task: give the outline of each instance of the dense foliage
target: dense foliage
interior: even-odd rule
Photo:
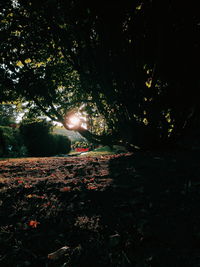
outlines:
[[[49,132],[52,126],[51,124],[45,121],[32,121],[30,122],[25,122],[21,124],[20,128],[20,132],[23,137],[24,143],[28,150],[28,154],[31,156],[50,156],[58,154],[65,154],[69,152],[71,148],[71,143],[69,139],[65,136],[57,135],[53,135]]]
[[[2,103],[4,104],[0,104],[0,157],[4,156],[9,157],[13,157],[22,156],[26,155],[26,149],[24,145],[23,146],[23,141],[16,124],[17,115],[16,108],[16,104],[6,103],[8,104]]]
[[[16,121],[17,114],[15,110],[16,105],[8,104],[0,104],[0,125],[3,126],[9,126],[17,122]]]
[[[23,141],[21,136],[18,130],[8,126],[0,126],[0,158],[1,156],[12,157],[17,157],[26,155],[27,150],[23,144]]]
[[[27,0],[10,1],[6,0],[1,9],[0,17],[1,23],[0,65],[1,87],[0,98],[6,100],[18,96],[33,104],[52,119],[61,122],[67,128],[67,112],[75,112],[81,107],[93,116],[94,112],[102,116],[106,123],[105,131],[100,131],[101,136],[93,134],[79,125],[74,129],[94,142],[108,143],[115,142],[129,144],[135,144],[146,147],[174,143],[179,136],[190,126],[193,119],[199,115],[197,93],[199,89],[198,69],[200,44],[199,39],[199,30],[198,9],[196,5],[177,1],[172,2],[168,0],[162,1],[123,1],[123,3],[114,1],[92,1],[70,0],[66,1],[54,0],[45,1]]]

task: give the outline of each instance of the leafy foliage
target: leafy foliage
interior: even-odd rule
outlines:
[[[10,127],[6,126],[0,126],[0,156],[14,157],[21,156],[25,156],[27,151],[26,150],[25,146],[23,145],[23,141],[18,129],[14,129]]]
[[[1,59],[0,63],[1,87],[1,97],[9,100],[11,91],[22,98],[34,102],[41,111],[52,119],[61,122],[67,128],[65,117],[68,112],[75,111],[83,104],[88,113],[93,117],[94,111],[105,120],[105,131],[95,131],[91,133],[87,130],[80,127],[76,128],[83,136],[97,142],[110,142],[114,141],[145,146],[154,146],[175,141],[190,125],[193,118],[199,114],[198,109],[197,93],[199,89],[198,71],[199,57],[199,24],[196,4],[190,5],[177,1],[173,3],[167,0],[161,3],[155,0],[151,1],[124,1],[122,5],[112,1],[107,2],[97,1],[93,2],[77,0],[73,1],[46,1],[42,4],[37,1],[18,0],[17,2],[6,0],[0,16],[2,41],[0,45]]]
[[[16,121],[16,117],[17,115],[15,109],[15,105],[9,104],[0,104],[0,125],[3,126],[9,126],[10,124],[14,124]]]
[[[85,148],[89,147],[89,143],[88,142],[80,141],[75,141],[72,145],[73,149],[78,148]]]
[[[65,136],[58,135],[54,135],[50,134],[50,130],[52,127],[51,123],[48,122],[44,120],[42,121],[28,121],[23,122],[20,126],[20,132],[23,137],[24,141],[25,144],[28,150],[29,155],[32,156],[49,156],[59,154],[65,154],[69,152],[71,147],[71,143],[69,139]]]

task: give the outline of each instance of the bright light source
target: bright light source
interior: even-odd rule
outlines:
[[[79,111],[77,112],[71,111],[66,114],[66,120],[65,120],[67,127],[71,129],[72,130],[76,130],[80,128],[80,129],[82,128],[87,129],[87,119],[86,115],[88,114],[80,113]]]
[[[69,118],[69,123],[75,126],[79,125],[80,121],[80,120],[77,116],[73,116]]]
[[[68,122],[68,126],[69,128],[73,128],[80,125],[81,121],[80,118],[75,115],[73,115],[69,117]]]

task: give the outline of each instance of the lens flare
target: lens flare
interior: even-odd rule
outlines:
[[[69,117],[68,122],[68,126],[69,128],[73,128],[79,126],[81,122],[80,118],[75,115],[73,115]]]
[[[73,116],[69,118],[69,123],[75,126],[79,125],[80,121],[80,120],[77,116]]]

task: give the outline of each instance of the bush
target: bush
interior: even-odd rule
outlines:
[[[27,152],[25,146],[23,145],[23,141],[19,131],[18,129],[14,129],[10,127],[6,126],[0,126],[0,156],[10,157],[14,157],[25,156]]]
[[[78,148],[88,148],[89,147],[89,143],[85,141],[75,141],[77,142],[73,143],[72,147],[73,149]]]
[[[54,135],[50,134],[49,137],[49,151],[50,155],[62,154],[66,154],[70,152],[71,148],[71,142],[66,136],[60,135]]]
[[[49,132],[53,127],[51,123],[44,120],[40,121],[26,121],[22,123],[20,127],[20,131],[23,137],[24,141],[25,144],[28,150],[28,154],[31,156],[50,156],[62,153],[62,154],[67,153],[69,153],[71,145],[70,141],[67,137],[58,135],[53,135]]]

